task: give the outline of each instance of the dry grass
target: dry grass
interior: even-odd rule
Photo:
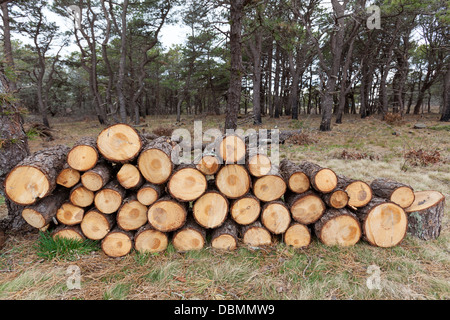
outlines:
[[[106,257],[101,251],[82,256],[77,261],[45,260],[38,257],[34,246],[38,236],[10,237],[0,253],[0,299],[450,299],[449,202],[448,200],[441,236],[433,241],[421,241],[408,235],[399,246],[387,249],[373,247],[362,241],[350,248],[327,247],[315,240],[307,249],[297,250],[286,247],[279,238],[272,248],[254,250],[242,246],[234,252],[219,252],[208,247],[198,252],[178,253],[171,247],[160,255],[144,255],[134,252],[125,257],[116,259]],[[281,146],[281,156],[297,160],[307,159],[329,167],[339,173],[369,182],[376,177],[392,178],[408,184],[417,190],[435,189],[442,192],[449,200],[450,194],[450,148],[449,144],[450,132],[425,129],[414,130],[411,123],[419,119],[407,115],[403,122],[396,124],[395,128],[375,117],[362,120],[350,116],[344,119],[344,124],[334,126],[333,131],[324,133],[316,131],[320,119],[314,115],[298,121],[282,118],[277,120],[265,118],[262,128],[301,129],[316,141],[311,144],[299,145],[288,142]],[[36,150],[50,145],[62,143],[70,145],[81,136],[98,134],[102,128],[93,121],[53,122],[55,140],[48,142],[38,138],[31,141],[31,149]],[[428,166],[410,166],[403,170],[405,150],[418,149],[439,150],[442,161]],[[66,283],[67,277],[66,270],[71,265],[77,265],[81,270],[81,290],[68,290]],[[368,271],[371,265],[379,266],[381,290],[370,290],[366,283],[371,275]],[[174,117],[147,118],[148,130],[160,127],[173,127]],[[338,159],[343,150],[374,155],[374,159]],[[203,130],[223,125],[223,118],[215,116],[203,117]],[[420,119],[430,127],[439,125],[437,114]],[[186,116],[183,121],[187,129],[191,130],[195,119]]]

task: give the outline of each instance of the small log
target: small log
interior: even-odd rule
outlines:
[[[274,234],[281,234],[285,232],[289,226],[291,222],[291,217],[289,209],[284,202],[280,201],[272,201],[267,203],[266,203],[262,209],[261,216],[261,222],[268,230]]]
[[[253,185],[253,194],[259,199],[264,202],[268,202],[280,199],[283,196],[287,189],[286,183],[282,176],[277,172],[277,169],[272,168],[272,171],[264,176],[257,178]]]
[[[230,199],[236,199],[244,195],[249,192],[251,185],[250,175],[244,166],[236,164],[232,164],[223,166],[219,171],[216,176],[215,181],[218,190]]]
[[[123,203],[119,209],[117,213],[116,220],[117,224],[121,229],[126,231],[137,230],[148,222],[147,214],[148,208],[140,203],[134,195],[123,200]]]
[[[355,214],[344,208],[339,210],[335,209],[328,209],[324,214],[314,225],[315,234],[321,242],[328,246],[353,246],[360,240],[362,232],[359,221]]]
[[[95,207],[100,211],[104,213],[109,214],[116,212],[118,210],[122,203],[126,193],[125,189],[119,184],[117,180],[112,180],[101,190],[96,193],[94,199]]]
[[[224,136],[220,142],[218,150],[219,155],[223,160],[223,164],[243,164],[245,160],[247,149],[245,142],[242,138],[234,134]]]
[[[336,188],[338,179],[334,171],[328,168],[324,168],[314,163],[306,161],[304,161],[299,164],[300,169],[308,176],[312,187],[317,191],[323,193],[327,193],[332,191]]]
[[[66,163],[63,168],[59,173],[56,180],[56,183],[66,188],[71,188],[80,182],[81,175],[80,172],[72,168]]]
[[[161,252],[166,250],[169,242],[167,234],[159,231],[153,228],[150,224],[146,224],[139,229],[136,233],[134,239],[134,246],[137,251],[144,253],[152,253]]]
[[[173,163],[171,159],[171,154],[173,148],[169,138],[165,137],[160,137],[146,143],[138,158],[138,167],[140,172],[147,181],[156,184],[162,184],[166,182],[172,174],[173,168]]]
[[[373,191],[374,194],[378,197],[385,198],[395,203],[404,208],[411,206],[414,201],[415,197],[413,188],[407,185],[390,179],[379,178],[372,181],[370,187]]]
[[[341,189],[336,189],[331,192],[326,194],[322,194],[322,199],[329,207],[337,209],[341,209],[347,206],[349,201],[349,197],[346,191]]]
[[[62,188],[61,189],[57,189],[49,196],[40,200],[36,203],[32,205],[25,207],[22,212],[22,216],[27,223],[36,228],[42,228],[49,224],[56,215],[58,210],[67,199],[68,195],[68,191]]]
[[[251,193],[247,193],[247,194],[233,201],[230,207],[230,214],[233,220],[237,223],[241,225],[248,225],[254,222],[259,218],[261,210],[260,200]]]
[[[127,163],[133,161],[139,154],[143,146],[143,141],[140,135],[132,126],[125,124],[114,124],[101,131],[96,140],[97,149],[102,156],[109,161],[119,163]]]
[[[398,245],[405,237],[408,225],[408,220],[405,211],[398,205],[383,198],[373,197],[371,201],[365,206],[356,210],[355,213],[359,219],[363,232],[363,238],[373,246],[384,247],[392,247]]]
[[[235,250],[238,245],[238,226],[232,219],[227,219],[221,226],[213,230],[211,237],[211,247],[216,249],[225,250]]]
[[[219,157],[215,154],[209,153],[207,153],[202,155],[201,159],[197,161],[195,161],[196,165],[196,168],[200,171],[205,175],[213,175],[217,173],[221,166],[221,161]]]
[[[76,225],[81,223],[83,219],[85,210],[82,208],[74,205],[68,202],[66,202],[58,209],[56,215],[56,219],[61,223],[69,226]]]
[[[437,239],[439,236],[441,231],[443,218],[444,218],[445,198],[442,193],[435,191],[419,191],[415,193],[415,199],[412,205],[404,210],[408,215],[408,233],[423,240],[428,240]]]
[[[126,255],[132,250],[133,246],[133,233],[131,232],[122,230],[116,227],[116,228],[109,232],[102,240],[101,245],[102,250],[107,256],[112,257],[121,257]]]
[[[201,226],[207,229],[211,229],[216,228],[223,224],[227,217],[229,208],[229,203],[227,198],[217,190],[209,190],[194,202],[193,209],[193,216],[196,222]]]
[[[81,177],[81,181],[84,187],[91,191],[95,192],[99,190],[105,186],[111,179],[112,175],[111,168],[108,164],[104,163],[99,163],[93,168],[85,172]]]
[[[60,225],[53,230],[51,234],[52,238],[56,240],[57,238],[64,239],[70,239],[74,240],[83,241],[85,240],[85,236],[83,234],[79,225],[72,226]]]
[[[246,161],[247,165],[248,172],[253,176],[256,177],[260,177],[264,176],[270,172],[272,168],[272,166],[271,159],[265,154],[261,152],[251,152],[248,156]]]
[[[67,154],[67,162],[69,166],[75,170],[83,172],[94,168],[99,160],[99,156],[97,148],[96,139],[91,137],[84,137],[77,141]]]
[[[164,196],[151,205],[148,210],[148,221],[152,227],[162,232],[169,232],[174,231],[180,228],[185,224],[187,216],[187,208],[186,203],[179,202],[169,196]]]
[[[314,223],[323,215],[326,208],[326,206],[319,195],[311,190],[301,194],[289,193],[285,194],[285,200],[291,212],[293,219],[298,222],[306,225]]]
[[[287,159],[283,159],[280,163],[280,173],[284,179],[287,185],[290,190],[295,193],[302,193],[308,191],[310,188],[310,182],[308,177],[303,171],[301,167],[293,162]]]
[[[7,176],[4,182],[6,196],[16,204],[25,206],[33,204],[39,200],[51,194],[57,186],[56,181],[57,177],[64,165],[69,148],[62,145],[57,146],[38,151],[31,155],[25,158],[14,167]]]
[[[174,198],[181,202],[185,202],[194,201],[204,194],[207,188],[207,181],[204,174],[197,170],[194,165],[179,165],[170,178],[167,184],[167,190],[170,195]]]
[[[110,214],[105,214],[95,209],[90,209],[84,216],[81,222],[80,226],[83,233],[88,239],[95,240],[100,240],[104,238],[113,228],[115,224],[115,216]]]
[[[284,234],[283,239],[286,245],[291,246],[295,248],[301,248],[309,246],[311,242],[311,233],[309,229],[306,225],[301,224],[297,222],[292,222]]]
[[[137,197],[138,201],[144,205],[149,206],[154,203],[157,199],[161,197],[163,190],[163,189],[162,185],[157,185],[146,182],[137,192]]]
[[[369,203],[373,197],[373,193],[371,187],[365,182],[361,180],[350,179],[350,178],[340,175],[338,177],[338,183],[337,188],[343,190],[347,193],[349,198],[348,202],[348,206],[355,208],[363,207]]]
[[[188,218],[184,226],[175,232],[172,239],[172,244],[176,250],[182,252],[194,250],[200,250],[205,246],[206,242],[206,231],[195,222],[193,218]]]
[[[91,206],[94,201],[94,192],[90,190],[89,190],[80,183],[79,183],[71,189],[69,199],[72,204],[76,206],[85,208]]]
[[[129,164],[123,164],[117,174],[116,177],[119,183],[126,189],[138,189],[144,184],[144,180],[139,170],[135,165]]]
[[[243,243],[252,247],[260,247],[265,246],[272,245],[272,236],[268,229],[263,226],[259,220],[258,220],[253,223],[249,225],[243,226],[241,228],[241,232]]]

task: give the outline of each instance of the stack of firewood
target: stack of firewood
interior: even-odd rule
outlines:
[[[165,250],[170,241],[177,251],[198,250],[209,244],[214,248],[233,250],[241,244],[256,247],[271,245],[276,238],[295,248],[308,247],[314,234],[325,245],[352,246],[362,238],[372,245],[382,247],[391,247],[399,244],[404,238],[407,231],[423,239],[433,239],[439,236],[444,207],[444,196],[438,191],[414,191],[410,186],[394,181],[380,178],[369,183],[336,174],[333,170],[308,161],[296,163],[284,158],[276,167],[264,152],[254,152],[247,139],[234,135],[226,135],[214,142],[214,148],[209,148],[192,164],[174,164],[173,158],[178,144],[167,137],[146,136],[126,124],[116,124],[105,129],[95,138],[85,137],[70,148],[62,145],[38,151],[18,164],[5,179],[6,196],[23,207],[22,216],[31,226],[43,230],[51,230],[53,237],[99,240],[105,254],[112,257],[124,256],[134,249],[144,252],[157,252]]]

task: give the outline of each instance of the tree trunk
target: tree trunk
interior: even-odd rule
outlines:
[[[8,6],[8,2],[2,2],[1,5],[3,25],[3,36],[4,52],[4,56],[5,62],[10,70],[10,71],[15,72],[15,68],[14,61],[12,53],[11,36],[11,30],[9,22],[10,21],[9,14]],[[17,90],[17,86],[15,80],[15,75],[14,77],[10,77],[9,82],[9,89],[13,92]]]
[[[450,121],[450,64],[448,64],[447,67],[447,72],[446,72],[444,77],[443,94],[443,102],[442,115],[440,119],[440,121],[442,121],[446,122]]]

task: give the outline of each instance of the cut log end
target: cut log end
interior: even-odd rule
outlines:
[[[276,202],[271,202],[266,204],[262,210],[261,217],[261,222],[268,230],[274,234],[281,234],[285,232],[289,226],[291,222],[291,216],[288,208],[283,202],[279,201],[274,201]]]
[[[286,191],[287,186],[284,180],[281,176],[275,175],[267,175],[257,179],[253,187],[253,192],[256,197],[262,201],[267,202],[276,200],[282,197]]]
[[[248,225],[254,222],[258,219],[261,210],[260,201],[255,197],[251,195],[247,195],[242,197],[234,202],[233,203],[230,211],[232,219],[237,223],[241,225]]]
[[[180,201],[193,201],[197,199],[206,191],[207,187],[207,181],[204,175],[198,170],[194,168],[182,168],[174,173],[168,182],[167,189],[171,196]]]
[[[98,161],[98,155],[97,151],[93,146],[85,145],[76,146],[70,150],[67,156],[67,162],[71,168],[82,172],[87,171],[95,167]]]
[[[310,244],[311,240],[311,234],[307,226],[304,225],[299,223],[292,223],[291,225],[286,231],[284,235],[284,241],[286,245],[291,246],[295,248],[301,248],[306,247]]]
[[[321,192],[326,193],[330,192],[336,188],[337,184],[337,177],[335,173],[331,169],[325,168],[319,171],[315,176],[314,182],[315,186],[316,189]]]
[[[270,246],[272,243],[272,237],[270,233],[266,228],[260,227],[251,227],[244,233],[243,238],[243,243],[250,246],[255,247]]]
[[[98,150],[103,156],[106,159],[113,162],[125,163],[131,161],[137,157],[142,148],[142,141],[137,131],[131,126],[124,124],[115,124],[103,130],[97,137],[97,146]]]
[[[329,209],[315,225],[315,232],[321,242],[328,246],[353,246],[360,240],[362,232],[358,219],[355,215],[344,209],[339,210]]]
[[[397,204],[403,208],[407,208],[407,207],[411,206],[414,201],[415,197],[414,192],[410,187],[400,187],[395,190],[392,194],[390,198],[391,201]]]
[[[151,206],[148,211],[148,220],[152,227],[162,232],[167,232],[174,231],[182,227],[186,220],[187,215],[186,208],[179,203],[171,199],[160,199]]]
[[[85,238],[79,226],[63,226],[56,228],[52,233],[52,238],[56,240],[56,239],[60,238],[61,239],[68,239],[72,240],[81,241],[85,240]]]
[[[310,183],[309,179],[305,173],[301,172],[296,172],[291,175],[288,180],[288,186],[290,190],[296,193],[302,193],[307,191],[310,187]]]
[[[114,213],[118,210],[122,203],[125,194],[125,190],[120,186],[118,182],[111,182],[101,190],[96,193],[94,199],[94,203],[96,208],[103,213],[108,214]]]
[[[62,205],[58,210],[56,214],[56,219],[61,223],[70,226],[79,224],[82,222],[84,215],[84,209],[67,202]]]
[[[216,174],[220,167],[220,163],[219,159],[215,156],[211,155],[206,155],[201,158],[201,159],[196,166],[196,168],[204,174],[207,175],[212,175]]]
[[[30,166],[18,166],[13,169],[7,177],[5,183],[5,192],[9,199],[20,205],[29,205],[34,203],[39,199],[43,198],[50,192],[50,183],[45,173],[38,169]]]
[[[80,172],[72,168],[68,167],[69,168],[64,168],[59,174],[57,177],[56,183],[67,188],[71,188],[75,186],[75,185],[79,183],[81,176]]]
[[[148,183],[146,184],[145,184],[139,189],[137,193],[137,197],[138,201],[144,205],[149,206],[155,202],[160,196],[161,192],[160,188],[156,185],[152,185]]]
[[[83,207],[84,208],[90,206],[94,201],[94,192],[93,192],[80,184],[73,188],[70,194],[70,198],[71,203],[79,207]]]
[[[101,246],[104,253],[110,257],[121,257],[127,255],[131,250],[133,246],[132,243],[132,238],[131,234],[124,231],[118,230],[120,229],[115,229],[106,235],[106,236],[102,241]]]
[[[218,192],[208,192],[203,195],[194,203],[193,210],[193,215],[197,223],[204,228],[211,229],[219,227],[225,220],[227,216],[228,212],[228,200],[223,195]]]
[[[217,174],[215,180],[217,188],[230,199],[235,199],[240,197],[246,194],[250,189],[251,182],[250,177],[247,171],[243,166],[239,165],[231,164],[233,165],[227,165],[221,168]]]
[[[179,230],[177,230],[173,236],[172,242],[175,249],[182,252],[194,250],[200,250],[205,246],[206,242],[206,234],[205,230],[198,225],[193,219],[188,219],[185,225]]]
[[[114,224],[114,220],[112,216],[104,214],[95,210],[91,210],[85,214],[80,226],[83,233],[88,239],[95,240],[100,240],[104,238],[111,230]]]
[[[307,225],[316,222],[323,214],[326,208],[325,204],[320,197],[316,194],[312,192],[306,192],[308,193],[298,195],[293,197],[289,202],[290,209],[293,219],[298,222]]]
[[[135,249],[140,252],[148,253],[152,253],[161,252],[166,250],[169,242],[167,234],[164,233],[157,230],[151,229],[146,229],[137,233],[135,237]]]
[[[138,188],[143,183],[143,179],[138,168],[135,166],[131,164],[124,164],[118,172],[116,176],[117,179],[120,184],[126,189],[131,189]]]
[[[256,154],[254,155],[249,157],[248,162],[248,167],[249,173],[253,176],[257,177],[261,177],[267,174],[271,171],[272,167],[271,161],[269,157],[267,155],[261,154]]]
[[[243,160],[246,154],[246,145],[243,139],[235,135],[231,135],[224,137],[219,146],[219,154],[224,161],[224,163],[230,164],[234,164],[239,163]]]
[[[148,211],[147,207],[140,203],[139,201],[131,199],[125,199],[123,204],[118,211],[116,219],[118,226],[123,230],[127,231],[136,230],[145,225],[148,220],[147,215],[147,211]]]

